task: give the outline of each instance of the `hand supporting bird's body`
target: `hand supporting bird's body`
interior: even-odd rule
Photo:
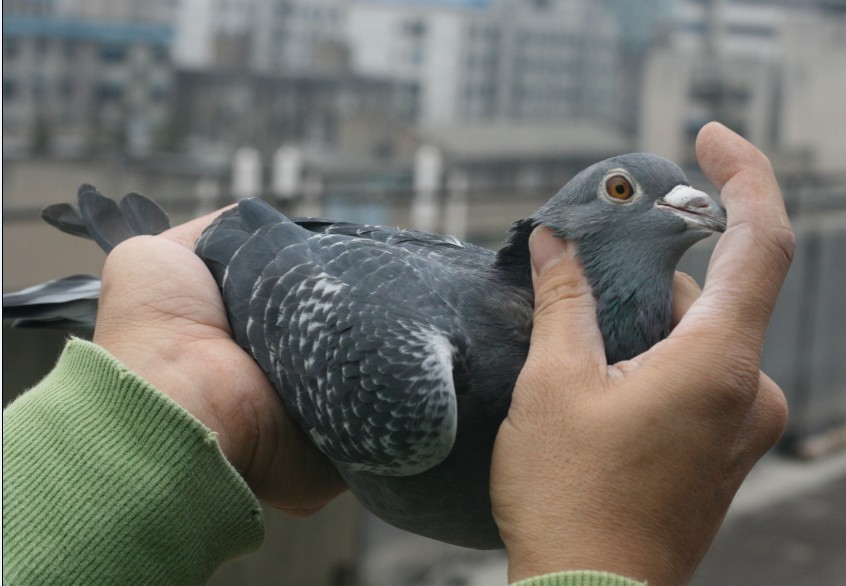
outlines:
[[[534,300],[527,238],[537,225],[549,226],[558,237],[574,241],[597,302],[598,318],[610,363],[631,358],[667,336],[670,326],[672,276],[679,257],[694,242],[725,227],[725,213],[704,194],[692,189],[677,166],[654,155],[634,154],[603,161],[579,174],[534,215],[515,223],[504,247],[495,253],[445,237],[410,231],[316,220],[289,220],[262,202],[246,200],[217,219],[197,242],[196,253],[206,262],[221,289],[235,340],[254,357],[277,390],[291,415],[335,465],[350,488],[369,509],[392,524],[423,535],[469,547],[494,548],[502,544],[491,514],[488,487],[491,452],[499,425],[507,413],[512,389],[527,355]]]

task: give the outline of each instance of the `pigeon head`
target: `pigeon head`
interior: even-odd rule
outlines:
[[[589,248],[595,244],[624,246],[633,255],[660,256],[671,255],[677,258],[694,243],[715,231],[722,232],[726,225],[725,211],[706,194],[691,187],[682,170],[669,160],[652,154],[634,153],[611,158],[596,164],[579,173],[533,216],[535,223],[550,226],[558,236],[575,241]]]
[[[514,224],[508,241],[498,255],[498,266],[507,268],[526,282],[529,272],[528,237],[535,226],[549,226],[558,237],[575,242],[578,246],[578,255],[597,301],[598,320],[605,341],[607,358],[611,362],[628,359],[644,351],[668,335],[670,328],[673,274],[680,257],[691,245],[714,232],[724,232],[726,225],[725,211],[705,193],[693,188],[680,168],[670,161],[652,154],[634,153],[607,159],[580,172],[531,217]]]

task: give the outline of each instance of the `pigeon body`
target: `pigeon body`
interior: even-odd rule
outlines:
[[[264,202],[249,199],[219,219],[198,241],[196,250],[220,284],[236,341],[254,356],[276,388],[289,411],[317,445],[331,459],[356,497],[378,516],[395,525],[441,540],[481,549],[501,546],[488,498],[489,463],[495,435],[507,411],[514,382],[525,359],[531,327],[532,297],[526,286],[499,287],[494,252],[447,238],[418,232],[345,224],[292,222]]]
[[[391,524],[442,541],[482,549],[502,547],[492,518],[488,489],[492,446],[529,348],[533,302],[528,237],[537,225],[548,225],[560,237],[577,241],[581,262],[593,288],[609,363],[624,360],[643,352],[670,332],[672,276],[681,254],[697,240],[724,226],[723,211],[704,194],[691,189],[678,166],[653,155],[629,155],[605,161],[582,172],[533,216],[515,223],[504,247],[496,253],[441,236],[411,231],[324,221],[292,221],[261,201],[247,200],[223,215],[200,237],[196,249],[220,284],[236,341],[255,358],[279,392],[289,412],[337,467],[355,496],[374,513]]]
[[[677,260],[695,241],[725,229],[725,212],[706,195],[690,187],[682,171],[670,161],[650,154],[631,154],[603,161],[581,172],[535,214],[513,224],[503,247],[496,253],[448,237],[413,231],[316,219],[289,219],[259,200],[244,200],[214,221],[197,242],[196,253],[205,261],[220,287],[236,342],[253,356],[278,391],[289,413],[337,468],[356,497],[372,512],[395,526],[442,541],[484,550],[503,546],[491,514],[489,479],[492,448],[529,348],[534,298],[528,242],[532,230],[541,224],[578,245],[578,255],[597,301],[597,315],[609,364],[634,357],[665,337],[670,331],[672,279]],[[117,205],[87,203],[95,211],[75,215],[64,209],[51,222],[76,235],[85,232],[109,246],[112,235],[142,229],[145,214],[156,231],[162,228],[160,215],[137,200]],[[118,228],[87,226],[101,220]],[[127,220],[108,220],[122,210]],[[28,294],[28,303],[38,306],[37,295]]]

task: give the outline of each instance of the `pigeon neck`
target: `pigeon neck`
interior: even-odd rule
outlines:
[[[673,273],[679,257],[668,258],[657,250],[640,254],[626,241],[611,241],[595,242],[590,237],[580,242],[579,257],[596,299],[598,320],[605,344],[606,356],[610,364],[629,359],[647,350],[669,334],[671,323]]]
[[[630,242],[592,236],[588,236],[580,240],[578,256],[590,283],[597,303],[597,318],[605,342],[606,356],[610,364],[629,359],[645,351],[668,335],[671,323],[672,285],[674,270],[683,250],[672,250],[662,254],[662,247],[639,255]],[[528,241],[532,231],[538,224],[538,220],[529,218],[515,222],[510,229],[506,243],[497,253],[495,264],[500,276],[512,285],[533,291]]]

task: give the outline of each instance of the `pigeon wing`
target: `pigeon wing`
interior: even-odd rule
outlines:
[[[228,309],[243,312],[229,317],[238,340],[251,352],[279,392],[289,412],[327,456],[345,468],[399,476],[419,473],[444,460],[453,446],[457,419],[456,396],[469,347],[457,306],[456,272],[451,268],[388,243],[347,234],[309,232],[273,210],[263,209],[261,201],[241,202],[238,213],[226,217],[201,238],[197,251],[217,273]],[[249,234],[227,262],[220,249],[232,246],[239,228]],[[246,295],[247,303],[232,303],[229,297]]]

